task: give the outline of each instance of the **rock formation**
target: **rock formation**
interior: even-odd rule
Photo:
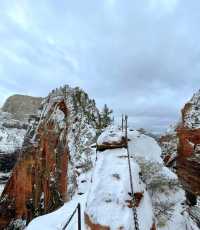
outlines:
[[[41,98],[27,96],[19,95],[13,95],[7,99],[2,108],[0,112],[0,195],[9,177],[10,172],[13,168],[17,160],[20,150],[22,146],[25,134],[28,127],[28,119],[29,115],[33,115],[37,113],[37,110],[41,102]]]
[[[165,229],[174,230],[191,229],[195,230],[199,229],[187,214],[185,208],[182,204],[185,200],[185,194],[183,190],[177,186],[178,182],[176,175],[165,167],[161,158],[161,150],[155,140],[134,130],[128,131],[128,145],[130,153],[130,160],[133,189],[133,193],[130,187],[130,173],[128,165],[126,148],[118,147],[124,135],[120,129],[108,127],[100,136],[97,141],[97,145],[107,147],[107,149],[102,150],[92,153],[94,162],[93,167],[88,171],[80,173],[78,177],[78,188],[73,198],[58,210],[52,213],[36,218],[28,225],[27,230],[34,230],[43,228],[44,225],[46,230],[57,229],[76,229],[80,222],[83,229],[100,230],[122,230],[135,229],[134,225],[138,223],[140,230],[148,230]],[[136,211],[133,218],[133,206]],[[81,211],[80,218],[76,218]],[[115,143],[116,148],[113,148],[113,143]],[[81,209],[77,209],[77,203]],[[198,217],[195,210],[195,216]],[[133,195],[135,199],[132,200]]]
[[[99,150],[97,155],[97,159],[87,199],[86,207],[84,215],[85,217],[85,224],[92,230],[109,230],[114,229],[119,230],[132,229],[134,225],[132,209],[134,206],[137,210],[138,220],[137,220],[141,230],[151,230],[153,225],[154,217],[151,201],[148,193],[146,190],[144,185],[139,176],[140,168],[138,164],[132,159],[131,161],[133,184],[133,189],[134,203],[131,194],[129,172],[127,158],[127,151],[124,147],[124,136],[121,131],[109,130],[101,134],[97,142]],[[136,132],[130,132],[129,135],[130,140],[129,141],[131,146],[134,137],[140,134]],[[144,217],[143,212],[148,209],[148,218]],[[103,150],[100,146],[104,146]]]
[[[12,114],[5,112],[0,112],[0,194],[9,176],[10,172],[14,166],[16,162],[21,147],[23,143],[25,133],[28,126],[26,123],[14,119]]]
[[[190,101],[186,104],[182,110],[182,120],[181,124],[177,127],[177,133],[179,140],[178,152],[177,165],[177,172],[180,179],[184,187],[187,192],[187,196],[190,203],[195,205],[195,196],[200,195],[200,91],[195,94]]]
[[[166,166],[171,168],[171,169],[175,171],[176,169],[177,147],[178,149],[178,139],[176,130],[177,126],[171,126],[169,130],[158,139],[158,142],[162,150],[162,155],[161,155]]]
[[[42,98],[40,97],[35,97],[24,95],[14,95],[12,96],[11,96],[7,99],[2,108],[3,113],[4,112],[7,112],[13,114],[14,118],[17,120],[24,121],[28,121],[30,115],[35,115],[42,101]]]
[[[45,118],[41,119],[37,125],[35,124],[28,132],[26,136],[24,145],[20,154],[20,158],[14,169],[10,178],[2,194],[0,201],[0,226],[3,227],[7,226],[12,220],[21,219],[31,220],[34,217],[51,211],[61,206],[66,199],[67,184],[67,165],[69,153],[68,154],[67,139],[67,126],[65,121],[67,118],[67,106],[63,100],[59,100],[50,106],[46,112]]]
[[[5,188],[0,199],[0,226],[15,226],[20,221],[23,223],[28,222],[35,217],[53,211],[62,205],[64,201],[69,200],[73,195],[77,187],[77,176],[83,172],[87,172],[92,167],[92,156],[95,150],[90,146],[95,141],[96,135],[101,126],[101,116],[99,110],[96,108],[95,101],[90,99],[86,93],[78,88],[71,88],[65,85],[65,87],[54,90],[44,99],[37,113],[29,119],[29,125],[20,154],[19,159]]]

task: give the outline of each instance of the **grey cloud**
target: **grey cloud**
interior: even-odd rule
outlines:
[[[0,88],[1,104],[6,95],[18,92],[44,96],[53,88],[66,83],[73,86],[78,85],[88,91],[90,95],[96,99],[98,105],[102,106],[105,102],[114,109],[116,116],[126,112],[130,115],[132,124],[138,127],[146,127],[153,130],[163,130],[168,125],[179,118],[181,108],[184,104],[200,86],[200,47],[199,38],[200,4],[198,0],[187,1],[179,0],[160,1],[156,0],[138,0],[134,1],[128,0],[110,0],[98,1],[90,0],[82,1],[78,0],[74,1],[67,0],[63,1],[46,1],[32,0],[19,2],[14,0],[7,1],[3,0],[0,4],[2,9],[0,15],[1,22],[0,27]]]

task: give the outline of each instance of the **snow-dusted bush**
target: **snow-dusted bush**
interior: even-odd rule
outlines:
[[[26,225],[26,221],[21,219],[17,219],[17,220],[11,222],[7,228],[7,230],[14,230],[12,229],[17,230],[21,230],[25,229]]]
[[[167,193],[172,190],[178,190],[180,185],[177,179],[175,178],[171,178],[164,174],[163,171],[163,165],[158,163],[159,162],[153,162],[147,161],[143,158],[139,157],[137,157],[137,160],[140,166],[141,170],[141,178],[145,183],[147,186],[147,188],[151,194],[152,195],[153,195],[158,192],[161,193]]]
[[[137,157],[137,162],[139,163],[141,171],[140,174],[141,178],[146,185],[147,190],[151,194],[153,207],[154,209],[154,213],[157,220],[159,226],[164,226],[169,219],[171,218],[176,205],[176,202],[172,200],[168,199],[162,200],[162,195],[169,196],[172,192],[176,192],[180,189],[180,185],[177,179],[172,177],[170,177],[164,173],[164,166],[161,164],[157,162],[152,162],[148,161],[143,158],[139,157]]]

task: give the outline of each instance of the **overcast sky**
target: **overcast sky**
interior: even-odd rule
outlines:
[[[164,130],[170,124],[176,122],[180,115],[180,110],[183,105],[200,87],[200,0],[99,0],[0,0],[0,104],[2,104],[6,97],[15,93],[44,96],[52,89],[64,84],[81,87],[87,91],[89,95],[97,101],[98,107],[106,103],[114,110],[116,115],[127,113],[131,118],[132,125],[136,127],[144,127],[156,131]]]

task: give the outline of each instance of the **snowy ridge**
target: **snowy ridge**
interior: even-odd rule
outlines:
[[[91,168],[93,164],[94,152],[95,150],[91,148],[91,144],[95,141],[97,130],[97,126],[100,113],[95,104],[95,101],[90,99],[86,93],[77,87],[78,88],[72,88],[67,85],[60,88],[52,91],[47,97],[43,99],[40,109],[38,111],[37,117],[30,122],[30,126],[27,135],[27,136],[34,144],[34,139],[35,137],[31,135],[44,119],[49,120],[56,120],[60,128],[67,124],[68,134],[68,143],[70,158],[68,169],[68,191],[69,199],[74,194],[77,187],[77,175],[83,172],[87,171]],[[67,108],[67,120],[64,120],[64,115],[62,111],[52,105],[59,103],[63,101]],[[54,107],[54,111],[48,112]],[[48,117],[50,113],[52,117]]]
[[[200,89],[198,92],[194,94],[192,98],[186,105],[184,109],[185,109],[185,114],[184,112],[183,118],[184,126],[190,128],[196,129],[200,128]]]
[[[126,201],[131,199],[129,194],[130,192],[129,173],[127,165],[126,149],[119,149],[117,150],[107,150],[103,152],[98,154],[98,160],[95,167],[92,179],[93,182],[90,189],[87,200],[87,207],[85,211],[92,219],[93,223],[101,224],[101,225],[110,227],[110,229],[119,229],[121,226],[124,229],[130,229],[134,225],[133,221],[133,217],[132,210],[127,205]],[[145,189],[145,185],[140,181],[139,174],[140,170],[139,165],[135,162],[133,160],[131,164],[132,168],[133,183],[134,193],[139,192],[143,193],[144,197],[142,202],[138,210],[139,220],[139,224],[142,230],[150,229],[153,223],[153,215],[150,197],[149,196]],[[144,210],[148,210],[145,215]],[[146,217],[144,222],[144,216]]]
[[[133,229],[133,220],[132,211],[127,205],[126,201],[130,199],[129,193],[130,191],[130,184],[128,172],[127,154],[125,148],[102,151],[97,153],[97,160],[94,164],[94,168],[86,173],[81,173],[78,179],[76,194],[71,201],[67,203],[61,208],[55,212],[35,219],[28,226],[28,230],[40,230],[60,229],[66,222],[72,213],[78,202],[82,204],[82,229],[88,229],[84,223],[85,219],[84,214],[88,215],[94,224],[99,224],[103,226],[109,226],[110,230],[123,229],[128,230]],[[160,230],[173,230],[190,229],[197,230],[197,228],[189,217],[184,211],[184,207],[180,204],[186,199],[183,190],[179,188],[170,188],[164,192],[158,191],[152,196],[149,186],[141,177],[142,168],[141,159],[148,164],[154,164],[158,165],[159,173],[164,178],[172,180],[176,180],[177,176],[164,166],[160,156],[162,151],[153,138],[147,136],[135,131],[128,131],[130,153],[132,153],[131,161],[133,181],[134,192],[142,192],[143,196],[137,209],[139,224],[141,230],[150,230],[154,221],[158,224],[155,206],[157,201],[161,202],[174,203],[174,208],[172,211],[169,219],[163,220],[163,226],[161,220],[157,228]],[[67,229],[75,229],[77,225],[77,218],[75,217],[71,226]],[[108,131],[107,131],[99,137],[100,144],[102,139],[105,141]],[[116,135],[113,136],[114,139],[122,133],[115,129]],[[150,181],[151,178],[150,171],[147,171],[147,176]],[[93,159],[95,159],[94,152]],[[110,134],[108,138],[110,139]]]

